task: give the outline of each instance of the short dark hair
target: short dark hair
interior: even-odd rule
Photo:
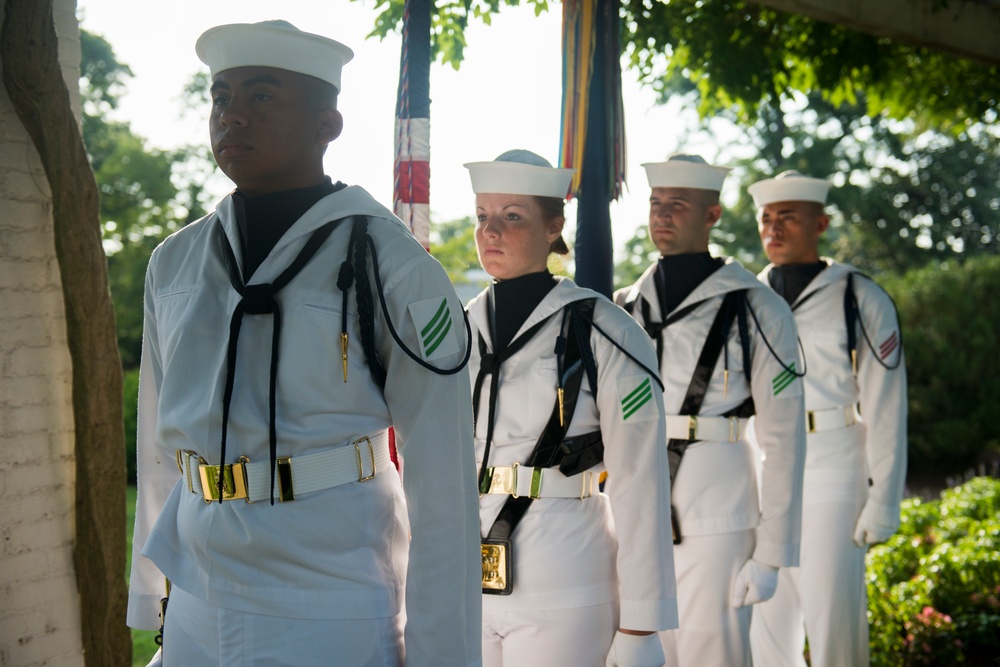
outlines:
[[[716,190],[704,189],[699,189],[702,203],[709,207],[717,205],[720,203],[720,192]]]
[[[322,111],[330,109],[336,110],[337,106],[338,92],[337,88],[331,84],[318,78],[303,74],[302,77],[306,100],[310,107],[316,111]]]
[[[558,217],[565,218],[564,210],[565,202],[564,198],[539,196],[535,195],[534,198],[541,208],[543,216],[547,221]],[[549,252],[561,255],[568,255],[569,249],[561,235],[550,246]]]

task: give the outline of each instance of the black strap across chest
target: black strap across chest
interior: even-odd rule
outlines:
[[[563,389],[564,399],[561,406],[557,400],[546,426],[524,464],[531,467],[559,467],[562,473],[568,475],[577,474],[601,461],[603,452],[599,430],[567,440],[565,435],[572,420],[587,364],[583,360],[583,348],[589,351],[595,299],[586,299],[569,304],[563,311],[564,315],[559,339],[565,347],[560,355],[557,341],[557,356],[561,357],[560,368],[560,385]],[[508,540],[532,503],[533,498],[521,496],[507,498],[489,532],[487,540]],[[488,464],[488,446],[480,470],[480,490],[484,491],[482,486]],[[495,392],[491,397],[491,409],[495,403]]]
[[[550,316],[535,324],[498,353],[490,352],[481,332],[478,333],[478,342],[480,357],[480,366],[474,386],[473,397],[473,411],[474,425],[478,423],[478,416],[482,387],[486,377],[490,376],[490,396],[487,420],[487,431],[482,465],[478,477],[478,484],[482,486],[491,447],[495,422],[500,369],[501,364],[512,356],[524,346],[545,324],[552,317]]]
[[[649,303],[645,298],[639,297],[643,320],[643,328],[655,343],[658,367],[662,367],[663,351],[663,342],[661,334],[663,330],[686,316],[703,304],[705,300],[699,301],[684,308],[674,313],[669,317],[663,321],[657,322],[652,321],[651,310]],[[631,308],[625,308],[631,313],[635,305]]]
[[[716,365],[727,340],[728,334],[735,319],[738,327],[746,327],[745,316],[740,317],[747,290],[737,290],[726,294],[710,328],[680,409],[681,415],[699,415]],[[671,485],[676,476],[681,460],[686,449],[693,441],[682,439],[670,439],[668,445]],[[753,414],[753,399],[749,398],[724,416],[748,417]],[[749,382],[750,360],[748,351],[744,351],[744,371]],[[745,333],[740,331],[741,336]]]

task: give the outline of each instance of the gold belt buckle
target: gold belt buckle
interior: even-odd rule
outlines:
[[[365,436],[353,442],[356,452],[356,459],[358,470],[358,482],[365,482],[375,477],[377,471],[375,462],[373,446],[369,437]],[[370,475],[365,475],[364,470],[361,442],[367,443],[367,447],[369,456],[371,471]]]
[[[816,426],[815,411],[807,411],[806,414],[807,425],[807,429],[808,433],[816,433]]]
[[[250,503],[247,491],[247,481],[245,463],[249,463],[249,458],[241,455],[239,463],[229,464],[219,466],[203,464],[199,465],[199,471],[202,487],[202,493],[207,504],[219,500],[219,477],[222,476],[222,501],[242,499]]]
[[[490,484],[487,493],[494,494],[510,495],[515,498],[518,498],[517,489],[517,480],[519,463],[515,463],[509,467],[496,467],[490,468]]]
[[[697,417],[691,414],[688,418],[688,440],[697,440]]]

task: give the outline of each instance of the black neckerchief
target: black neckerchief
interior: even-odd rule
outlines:
[[[323,183],[315,186],[248,197],[238,190],[233,193],[234,206],[240,235],[244,280],[248,281],[287,230],[307,211],[321,199],[336,190],[330,178],[326,177]]]
[[[768,275],[768,281],[773,290],[783,297],[790,306],[795,302],[812,280],[828,266],[825,261],[821,260],[817,262],[813,262],[780,266],[773,266]]]
[[[495,328],[494,351],[504,350],[513,339],[516,333],[546,295],[553,289],[557,282],[549,271],[528,274],[504,281],[496,281],[493,286],[494,308],[495,313],[493,320]]]
[[[276,388],[279,345],[281,330],[281,307],[275,295],[298,274],[324,243],[340,220],[332,220],[313,231],[296,257],[272,283],[248,283],[241,275],[234,253],[222,224],[222,220],[218,217],[216,231],[217,242],[232,287],[241,297],[231,316],[226,359],[226,375],[223,397],[222,425],[220,451],[220,465],[226,464],[228,426],[231,403],[234,387],[239,335],[245,315],[270,315],[272,319],[272,331],[269,370],[269,456],[271,465],[270,500],[273,506],[276,465],[277,435],[276,424]],[[217,490],[220,504],[223,499],[224,475],[219,474]],[[326,181],[330,194],[347,186],[342,183],[332,184]],[[242,206],[236,203],[237,215]],[[234,203],[241,199],[234,197]]]
[[[700,284],[725,263],[722,259],[712,257],[708,252],[663,256],[659,261],[654,276],[662,314],[664,319],[692,293]]]

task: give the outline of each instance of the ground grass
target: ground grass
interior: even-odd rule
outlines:
[[[133,667],[145,667],[158,648],[153,639],[157,633],[153,631],[144,631],[132,629],[133,651]],[[131,570],[132,542],[136,497],[136,488],[131,485],[127,487],[126,502],[127,522],[126,533],[126,579]]]

